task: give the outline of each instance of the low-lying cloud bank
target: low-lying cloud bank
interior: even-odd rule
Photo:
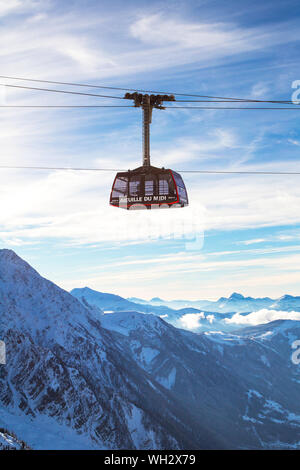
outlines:
[[[277,320],[289,320],[300,321],[300,312],[290,311],[279,311],[275,310],[261,309],[261,310],[245,315],[238,313],[234,314],[231,318],[225,318],[219,323],[219,327],[222,331],[222,323],[224,320],[224,325],[247,325],[254,326],[271,322]],[[201,321],[206,321],[207,326],[207,322],[213,324],[216,320],[214,315],[207,315],[203,312],[198,313],[191,313],[183,315],[180,319],[180,321],[182,328],[190,330],[195,330],[204,325]]]
[[[194,330],[192,329],[197,329],[200,325],[200,321],[201,319],[205,319],[205,316],[203,312],[200,313],[186,314],[181,317],[180,320],[181,323],[183,327],[184,328]]]
[[[300,321],[300,312],[277,311],[275,310],[262,309],[256,312],[253,312],[247,315],[242,315],[237,313],[230,318],[225,319],[225,323],[234,324],[254,325],[265,324],[277,320],[295,320]]]
[[[196,329],[201,326],[201,320],[206,320],[211,324],[213,323],[215,319],[214,315],[210,314],[211,315],[205,315],[203,311],[199,313],[192,313],[183,315],[180,319],[181,325],[182,323],[183,328],[192,330]]]

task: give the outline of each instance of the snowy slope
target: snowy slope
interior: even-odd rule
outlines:
[[[95,291],[87,287],[84,288],[76,288],[71,291],[72,295],[84,304],[89,304],[97,307],[104,311],[136,311],[144,313],[152,313],[158,315],[168,315],[168,319],[171,321],[176,320],[183,314],[165,306],[154,306],[150,304],[143,304],[135,303],[119,296],[112,294]]]
[[[174,328],[154,316],[128,312],[128,315],[117,313],[104,315],[101,320],[102,326],[114,332],[116,339],[122,334],[122,342],[128,346],[128,352],[138,365],[150,374],[152,387],[156,388],[159,384],[193,410],[193,415],[212,432],[216,432],[223,436],[225,448],[274,448],[278,443],[278,448],[300,448],[298,435],[300,407],[298,398],[300,391],[300,368],[291,362],[291,344],[298,336],[300,340],[300,323],[293,321],[277,321],[270,324],[245,329],[234,334],[211,332],[196,334]],[[276,421],[276,416],[270,407],[271,402],[281,408],[280,423]],[[262,398],[257,404],[250,390],[255,390]]]
[[[143,301],[140,303],[127,300],[119,296],[111,294],[99,292],[86,287],[71,290],[71,294],[81,302],[84,306],[92,306],[106,312],[120,312],[133,311],[143,313],[148,313],[156,315],[162,318],[167,322],[179,328],[185,328],[185,320],[184,316],[188,314],[205,314],[199,326],[194,330],[199,332],[207,329],[215,331],[221,329],[228,331],[237,327],[224,323],[224,318],[232,318],[233,312],[225,316],[217,312],[204,311],[189,307],[180,308],[175,310],[166,306],[153,305],[152,301],[159,302],[161,299],[152,299],[149,304]]]
[[[245,297],[238,293],[234,293],[228,298],[221,298],[216,302],[200,301],[205,303],[207,307],[200,310],[193,307],[185,307],[174,310],[165,305],[174,305],[159,298],[150,299],[148,306],[145,300],[135,299],[139,304],[111,294],[107,294],[95,291],[88,288],[82,289],[74,289],[71,293],[85,305],[89,305],[109,312],[134,311],[154,314],[161,317],[167,322],[178,328],[183,328],[194,332],[215,331],[231,332],[238,328],[243,328],[246,323],[260,323],[259,318],[264,319],[261,321],[270,321],[267,317],[274,319],[296,319],[300,318],[300,298],[297,297],[285,296],[277,301],[269,298],[257,298]],[[174,301],[175,305],[179,302],[188,303],[187,301]],[[192,305],[198,302],[191,302]],[[245,318],[251,314],[251,317]]]

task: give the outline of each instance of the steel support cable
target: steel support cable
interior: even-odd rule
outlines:
[[[243,98],[223,97],[205,95],[184,93],[168,92],[148,90],[133,88],[127,88],[107,86],[88,84],[83,84],[71,82],[64,82],[47,80],[26,78],[18,77],[4,76],[0,76],[0,78],[15,80],[35,82],[54,84],[71,86],[86,87],[102,89],[116,90],[123,91],[134,91],[144,93],[167,94],[175,95],[180,96],[186,96],[204,98],[223,100],[237,101],[255,102],[262,102],[287,103],[287,101],[282,101],[274,100],[276,101],[264,100],[259,100]]]
[[[229,170],[175,170],[179,173],[202,174],[221,174],[252,175],[300,175],[300,171],[267,171]],[[51,170],[74,171],[88,171],[111,172],[124,172],[128,170],[123,169],[101,168],[67,167],[29,166],[22,166],[0,165],[0,169],[16,169],[39,170],[44,170],[48,171]]]

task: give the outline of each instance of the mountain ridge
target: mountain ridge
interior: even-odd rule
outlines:
[[[277,299],[273,299],[269,297],[257,297],[245,296],[234,291],[229,297],[220,297],[217,301],[201,300],[195,300],[191,301],[187,300],[179,300],[181,299],[166,301],[160,298],[159,301],[155,298],[148,301],[143,299],[135,298],[130,298],[132,302],[153,305],[157,305],[158,303],[162,306],[166,306],[172,309],[178,310],[182,308],[195,308],[199,310],[204,310],[217,313],[234,313],[238,312],[243,313],[248,313],[254,309],[269,308],[279,310],[290,310],[293,308],[300,312],[300,296],[294,296],[286,294]]]

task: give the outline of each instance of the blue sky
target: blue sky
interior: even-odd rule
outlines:
[[[126,296],[176,298],[217,298],[237,290],[245,295],[277,297],[286,293],[297,295],[300,291],[300,204],[299,176],[184,175],[191,206],[182,210],[132,213],[108,207],[108,198],[114,175],[110,173],[0,170],[0,239],[2,247],[12,248],[43,274],[66,289],[85,286]],[[1,41],[0,62],[3,75],[190,93],[263,99],[291,99],[294,81],[299,80],[300,4],[296,1],[239,2],[235,1],[126,1],[68,1],[0,0]],[[299,158],[300,144],[299,111],[175,110],[153,112],[151,155],[153,165],[179,169],[300,171]],[[141,158],[141,111],[136,109],[57,110],[2,109],[0,117],[1,165],[73,166],[113,168],[133,168],[140,165]],[[4,104],[108,104],[112,101],[89,97],[54,94],[0,87],[0,100]],[[0,79],[1,84],[16,82]]]

